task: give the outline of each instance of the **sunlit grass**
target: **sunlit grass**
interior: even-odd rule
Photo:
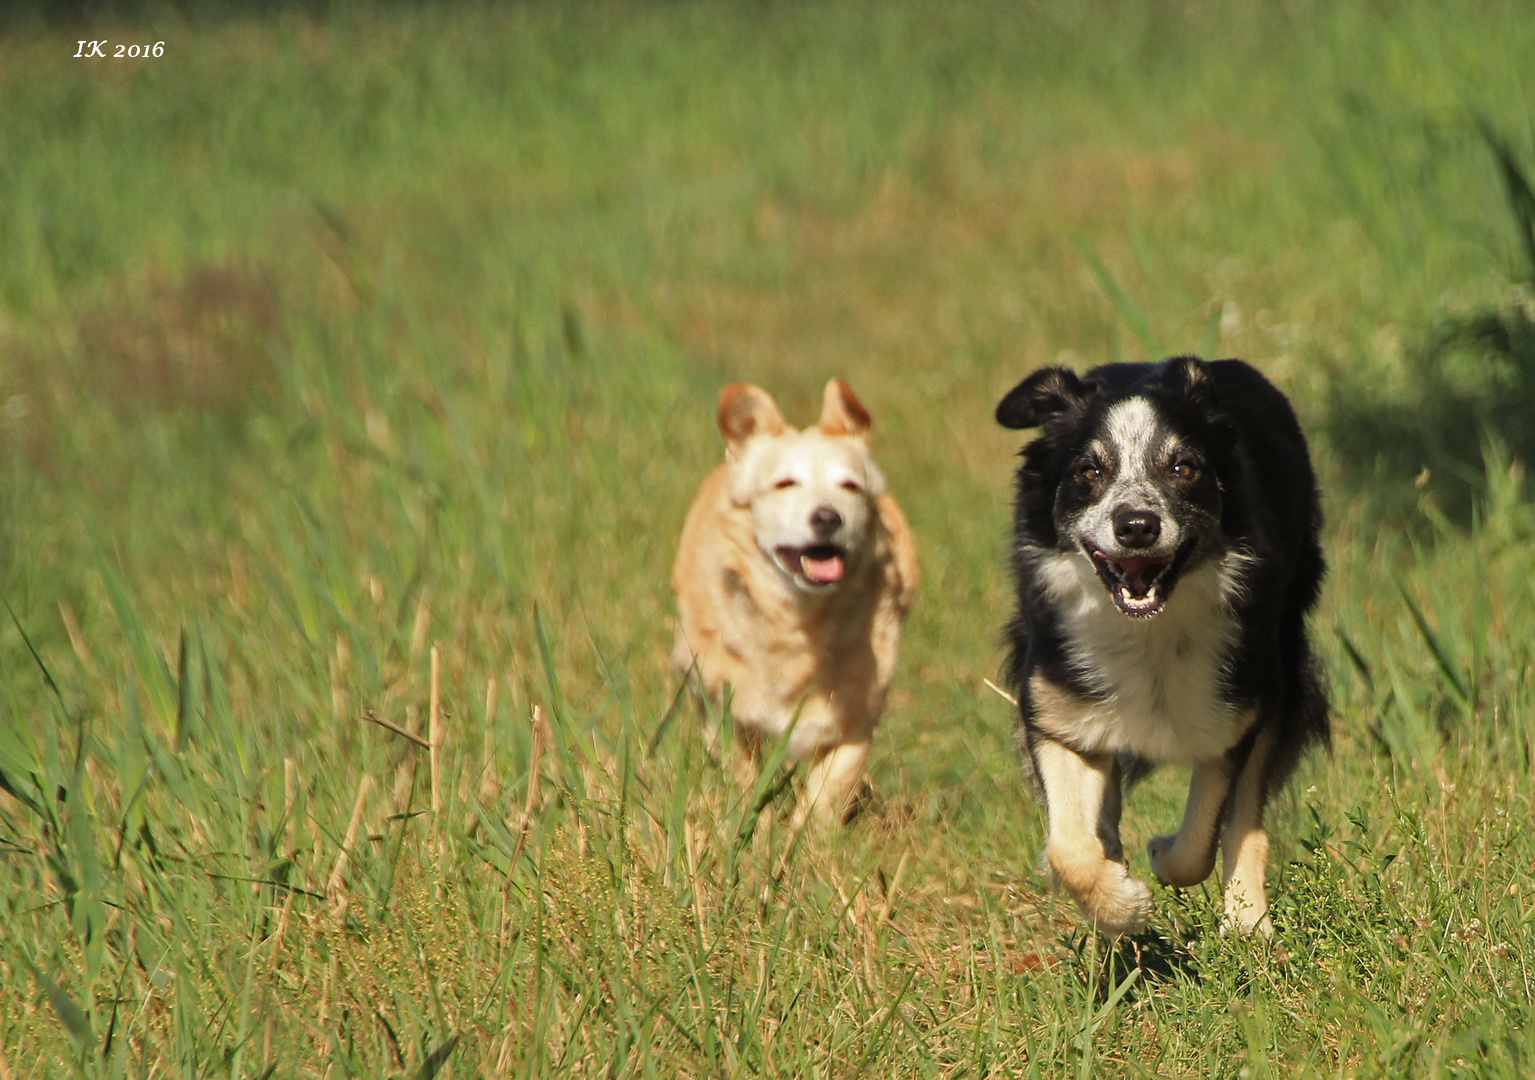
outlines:
[[[160,10],[120,29],[168,41],[164,59],[94,67],[69,58],[83,29],[17,23],[0,46],[0,548],[0,735],[0,1075],[462,1076],[1527,1075],[1533,1067],[1530,674],[1535,604],[1527,568],[1535,511],[1496,431],[1460,480],[1346,430],[1347,409],[1412,401],[1416,350],[1444,320],[1502,305],[1521,250],[1474,116],[1520,140],[1535,27],[1515,6],[836,5],[456,6],[189,22]],[[1008,705],[983,685],[999,665],[1008,481],[1017,440],[989,421],[997,396],[1034,365],[1140,357],[1152,344],[1246,356],[1292,391],[1328,479],[1330,582],[1314,627],[1338,705],[1334,753],[1310,760],[1273,812],[1275,945],[1220,938],[1210,889],[1158,892],[1153,934],[1117,948],[1091,938],[1038,872],[1039,816],[1013,756]],[[925,573],[872,768],[876,798],[845,836],[792,835],[788,789],[740,793],[704,755],[698,720],[669,670],[669,568],[687,499],[722,450],[711,417],[720,384],[750,378],[803,417],[829,374],[845,375],[874,413],[873,448],[915,528]],[[1182,777],[1167,772],[1136,789],[1125,821],[1130,850],[1177,818]],[[438,810],[428,753],[365,715],[427,738],[437,649]],[[1445,516],[1472,489],[1475,515]]]

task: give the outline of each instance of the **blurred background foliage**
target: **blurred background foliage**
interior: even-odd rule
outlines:
[[[1517,3],[686,3],[15,4],[0,21],[0,577],[4,728],[0,749],[0,1047],[13,1068],[34,1039],[82,1071],[413,1072],[445,1044],[465,1074],[840,1072],[861,1061],[895,1076],[1144,1066],[1148,1071],[1364,1075],[1528,1073],[1530,924],[1529,757],[1531,414],[1535,20]],[[997,397],[1032,368],[1196,350],[1248,358],[1292,394],[1323,469],[1334,574],[1316,624],[1339,700],[1337,756],[1310,764],[1274,827],[1283,949],[1270,954],[1214,939],[1201,896],[1158,893],[1164,922],[1133,954],[1098,950],[1033,872],[1039,826],[1011,754],[1009,708],[980,682],[998,672],[1008,481],[1018,440],[990,422]],[[749,831],[733,790],[700,759],[692,715],[673,711],[668,571],[686,502],[720,452],[712,408],[724,381],[758,381],[803,423],[829,374],[847,377],[874,414],[874,448],[918,535],[925,579],[874,764],[876,810],[778,875],[785,837]],[[370,711],[419,733],[427,722],[430,646],[440,647],[450,793],[431,848],[410,745],[354,717]],[[1126,821],[1136,837],[1177,819],[1178,776],[1141,788]],[[166,47],[159,59],[75,59],[79,38]],[[540,766],[526,718],[535,702],[551,710],[554,764]],[[791,1020],[827,1016],[824,1042]]]

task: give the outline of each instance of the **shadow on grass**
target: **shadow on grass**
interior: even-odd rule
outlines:
[[[1489,441],[1500,444],[1505,457],[1527,462],[1535,459],[1535,290],[1516,290],[1506,305],[1449,319],[1407,355],[1411,391],[1399,399],[1384,400],[1346,377],[1333,384],[1326,414],[1327,438],[1356,486],[1365,492],[1383,479],[1417,478],[1416,487],[1430,493],[1439,510],[1456,523],[1468,524],[1476,498],[1485,488],[1484,462]],[[1388,505],[1387,511],[1407,509]]]
[[[1135,1000],[1145,987],[1185,979],[1196,983],[1201,979],[1201,971],[1193,953],[1174,937],[1149,928],[1136,935],[1122,936],[1109,943],[1084,926],[1061,938],[1063,947],[1074,956],[1085,983],[1091,983],[1093,1004],[1102,1006],[1117,995],[1127,1002]],[[1139,975],[1128,991],[1121,989],[1131,972]]]
[[[1361,492],[1380,499],[1374,488],[1380,481],[1416,477],[1415,487],[1428,493],[1439,510],[1456,523],[1468,524],[1477,496],[1485,489],[1484,463],[1490,443],[1498,445],[1501,457],[1528,462],[1535,458],[1535,256],[1535,191],[1511,144],[1481,120],[1479,130],[1496,163],[1525,264],[1521,276],[1499,303],[1448,317],[1407,350],[1395,390],[1347,371],[1336,376],[1329,393],[1325,425],[1331,446]],[[1386,500],[1385,511],[1406,510]]]
[[[1148,930],[1132,937],[1120,939],[1115,948],[1115,965],[1124,972],[1134,968],[1141,972],[1140,981],[1144,983],[1173,981],[1179,977],[1198,982],[1201,972],[1193,954],[1181,943],[1154,930]]]

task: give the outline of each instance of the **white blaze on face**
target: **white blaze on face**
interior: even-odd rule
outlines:
[[[803,432],[787,431],[780,435],[751,438],[730,463],[732,499],[739,505],[750,504],[757,544],[769,557],[779,557],[784,549],[804,550],[829,544],[842,550],[835,559],[817,551],[801,557],[800,570],[812,583],[833,583],[843,575],[842,555],[856,555],[867,539],[872,518],[872,499],[884,491],[884,480],[861,439],[827,435],[815,428]],[[833,531],[817,531],[811,517],[822,508],[834,511],[841,522]]]
[[[1153,449],[1166,437],[1160,419],[1148,400],[1136,397],[1120,402],[1111,408],[1103,420],[1105,437],[1120,465],[1116,482],[1144,483],[1149,470]]]
[[[1174,552],[1182,538],[1178,521],[1170,514],[1159,478],[1160,463],[1169,451],[1174,438],[1149,400],[1135,396],[1114,405],[1106,413],[1096,445],[1103,459],[1114,466],[1111,479],[1098,501],[1080,516],[1075,532],[1103,552],[1115,552],[1121,548],[1114,535],[1113,516],[1120,509],[1151,510],[1161,518],[1161,534],[1155,547],[1145,554]]]

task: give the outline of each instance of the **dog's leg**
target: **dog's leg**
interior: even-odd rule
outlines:
[[[1131,876],[1124,860],[1118,831],[1121,801],[1118,765],[1111,754],[1082,755],[1048,738],[1038,738],[1033,747],[1033,758],[1044,790],[1048,822],[1047,859],[1057,881],[1072,895],[1088,919],[1106,934],[1134,933],[1144,927],[1150,911],[1150,889],[1145,883]]]
[[[1267,766],[1273,742],[1272,730],[1263,730],[1258,735],[1236,781],[1222,838],[1223,884],[1223,931],[1244,934],[1255,931],[1265,936],[1272,934],[1264,883],[1269,842],[1263,824],[1263,812],[1267,794]]]
[[[823,753],[815,759],[806,776],[804,801],[796,811],[794,824],[799,825],[812,818],[823,825],[841,825],[847,820],[870,753],[870,742],[843,743]]]
[[[1233,769],[1225,758],[1198,763],[1193,770],[1184,817],[1177,834],[1155,837],[1147,843],[1151,868],[1162,883],[1177,887],[1190,887],[1206,879],[1214,868],[1220,817],[1232,785]]]

